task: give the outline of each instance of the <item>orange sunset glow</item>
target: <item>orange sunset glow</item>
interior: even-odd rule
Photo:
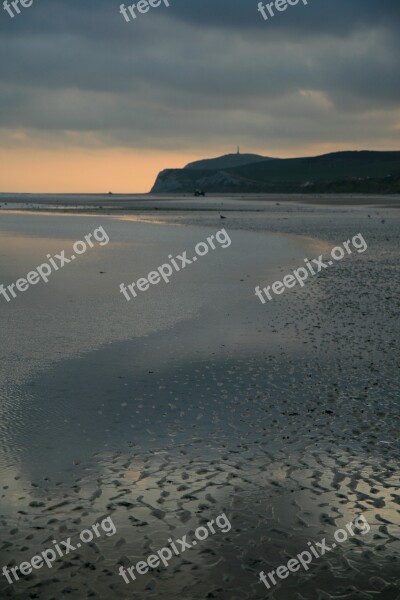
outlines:
[[[39,150],[30,148],[22,149],[0,150],[0,162],[2,166],[0,176],[0,189],[5,192],[32,193],[52,193],[56,192],[71,193],[105,193],[109,191],[116,193],[143,193],[149,191],[159,171],[169,165],[177,168],[183,166],[187,161],[183,153],[172,153],[154,152],[130,149],[110,149],[88,150],[77,149],[61,150]]]

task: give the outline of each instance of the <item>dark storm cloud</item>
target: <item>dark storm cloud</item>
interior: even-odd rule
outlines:
[[[312,142],[353,139],[356,146],[363,139],[392,139],[395,114],[399,108],[400,80],[397,75],[397,59],[399,48],[400,3],[396,0],[308,0],[265,22],[257,11],[257,0],[170,0],[171,6],[154,9],[128,25],[119,13],[120,2],[101,0],[34,0],[34,4],[12,20],[0,7],[0,125],[5,132],[12,129],[53,136],[66,131],[96,134],[98,140],[107,145],[142,145],[148,147],[168,147],[172,139],[175,147],[189,147],[195,140],[215,142],[239,138],[259,144],[265,139],[296,144],[302,139]]]
[[[289,30],[316,35],[329,33],[341,36],[361,27],[375,27],[381,25],[397,29],[400,22],[400,3],[396,0],[309,0],[305,11],[301,0],[300,4],[293,10],[286,10],[284,19],[277,20],[274,24],[274,29]],[[180,8],[177,17],[199,25],[226,27],[240,29],[244,27],[265,29],[265,24],[258,19],[254,19],[254,12],[259,1],[247,0],[194,0],[175,0],[175,4]]]
[[[301,0],[300,4],[292,10],[285,11],[283,19],[275,20],[274,29],[294,29],[298,32],[306,32],[312,35],[318,35],[322,33],[346,34],[359,27],[372,27],[383,26],[398,29],[400,22],[400,3],[396,0],[308,0],[308,6],[304,8]],[[121,21],[121,17],[118,13],[120,2],[112,0],[34,0],[40,9],[36,6],[28,18],[16,19],[3,18],[0,26],[2,31],[12,31],[11,22],[14,30],[41,32],[51,31],[56,33],[71,32],[97,36],[102,33],[110,33],[110,25],[116,31],[113,26]],[[173,21],[184,21],[198,28],[238,29],[265,30],[265,25],[257,12],[257,0],[170,0],[171,7],[166,16]]]

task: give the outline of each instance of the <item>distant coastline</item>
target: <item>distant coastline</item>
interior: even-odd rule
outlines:
[[[308,194],[400,194],[400,151],[343,151],[312,157],[283,159],[266,157],[252,154],[230,154],[212,159],[207,159],[191,163],[182,169],[166,169],[159,173],[151,191],[155,194],[172,193],[193,193],[196,189],[206,193],[227,193],[258,194],[263,193]]]

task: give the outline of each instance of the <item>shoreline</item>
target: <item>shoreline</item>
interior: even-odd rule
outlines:
[[[271,206],[308,207],[306,206],[349,208],[357,207],[386,208],[400,208],[400,195],[361,195],[353,194],[301,195],[295,194],[245,195],[241,194],[233,195],[218,194],[208,196],[201,200],[188,195],[116,194],[111,196],[105,194],[15,194],[0,194],[0,213],[13,211],[30,212],[75,213],[108,214],[140,212],[159,212],[174,213],[182,211],[190,212],[262,212],[269,210]]]

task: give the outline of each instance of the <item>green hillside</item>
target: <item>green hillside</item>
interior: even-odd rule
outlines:
[[[335,181],[350,178],[378,178],[396,174],[400,175],[400,152],[376,152],[362,151],[360,152],[340,152],[314,157],[287,159],[281,159],[243,166],[227,170],[237,176],[259,182],[300,182]]]
[[[235,154],[230,154],[210,159],[204,159],[190,163],[184,167],[185,169],[208,170],[217,170],[237,167],[272,159],[255,154],[241,154],[237,153]]]

